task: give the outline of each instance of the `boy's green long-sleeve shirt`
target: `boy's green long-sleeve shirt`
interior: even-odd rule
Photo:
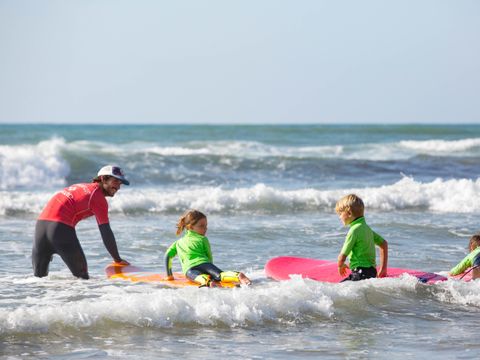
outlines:
[[[166,251],[165,255],[167,266],[167,274],[171,269],[171,259],[178,254],[182,267],[182,271],[184,274],[192,267],[205,263],[212,263],[213,259],[208,238],[193,231],[187,230],[184,236],[180,239],[174,242]]]
[[[450,270],[450,274],[453,275],[457,275],[462,273],[469,268],[473,266],[474,261],[476,258],[480,253],[480,247],[478,247],[471,252],[459,263],[453,268]]]
[[[376,267],[376,258],[375,245],[381,245],[384,240],[381,236],[376,233],[367,225],[364,216],[356,219],[351,223],[349,224],[350,228],[341,251],[342,254],[350,258],[350,268],[355,269],[359,267]]]

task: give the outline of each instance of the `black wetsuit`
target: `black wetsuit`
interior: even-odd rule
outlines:
[[[85,279],[89,278],[86,258],[78,239],[74,228],[60,222],[42,220],[38,220],[36,224],[34,244],[32,251],[32,263],[35,277],[43,277],[48,275],[49,264],[52,259],[53,254],[58,254],[68,267],[74,276]],[[109,224],[98,225],[99,227],[104,244],[108,251],[116,261],[121,261],[114,236]]]
[[[377,271],[375,267],[370,267],[366,268],[362,267],[358,267],[358,268],[352,270],[351,274],[346,278],[341,281],[341,282],[348,281],[358,281],[371,278],[376,278],[377,276]]]
[[[198,265],[191,268],[186,272],[186,276],[193,281],[199,276],[203,274],[209,274],[212,278],[212,280],[219,281],[221,281],[221,274],[223,271],[218,268],[218,267],[211,263],[205,263]]]

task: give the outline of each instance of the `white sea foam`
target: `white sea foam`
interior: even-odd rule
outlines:
[[[389,211],[420,208],[435,212],[466,213],[475,213],[480,211],[480,177],[475,180],[467,179],[436,180],[425,183],[417,181],[410,177],[405,177],[393,184],[378,187],[323,190],[308,188],[293,190],[278,189],[264,184],[257,184],[251,187],[228,189],[220,187],[201,187],[184,190],[166,189],[162,192],[157,188],[145,188],[138,190],[125,188],[110,201],[110,212],[152,212],[157,213],[182,211],[187,208],[197,208],[207,212],[244,211],[274,212],[332,210],[339,198],[349,193],[355,193],[362,197],[368,209]],[[54,192],[30,192],[0,191],[0,215],[15,212],[38,213]]]
[[[150,286],[125,287],[105,286],[101,288],[102,296],[74,301],[66,301],[60,297],[45,295],[43,301],[31,305],[27,302],[12,309],[0,308],[0,333],[48,331],[52,326],[62,326],[76,328],[94,327],[108,321],[134,325],[140,327],[170,327],[184,324],[206,326],[247,326],[251,324],[276,323],[293,323],[304,320],[306,316],[328,319],[333,313],[331,294],[324,293],[322,289],[329,286],[310,282],[306,285],[304,281],[300,279],[283,283],[264,284],[263,286],[235,289],[212,289],[204,288],[166,289]],[[119,298],[123,299],[119,305]]]
[[[14,146],[0,145],[0,189],[20,188],[31,186],[32,182],[39,183],[48,186],[62,186],[65,182],[65,178],[70,171],[69,165],[61,156],[61,149],[66,146],[64,140],[60,138],[55,138],[50,140],[40,142],[35,145],[16,145]]]
[[[439,300],[443,302],[454,304],[465,305],[471,306],[471,305],[479,307],[480,305],[480,281],[477,280],[473,281],[467,282],[456,280],[450,280],[445,282],[437,284],[438,291],[435,292],[435,297]]]
[[[480,138],[467,138],[469,139],[453,140],[435,140],[412,141],[400,141],[400,146],[401,146],[407,149],[411,149],[424,154],[438,154],[445,153],[449,154],[458,153],[463,153],[468,152],[472,150],[477,150],[477,156],[480,149]]]
[[[479,282],[466,283],[452,280],[434,285],[421,285],[412,275],[393,279],[373,279],[355,283],[334,284],[322,283],[293,276],[292,280],[280,282],[260,282],[249,288],[231,289],[200,289],[196,288],[174,289],[159,288],[148,284],[118,286],[102,281],[93,285],[91,279],[89,286],[76,283],[60,289],[59,279],[43,286],[51,288],[29,301],[28,297],[11,308],[0,308],[0,334],[48,332],[52,327],[80,329],[110,326],[111,322],[143,327],[167,328],[186,325],[208,327],[226,326],[231,327],[271,324],[293,325],[310,321],[329,321],[343,312],[356,312],[360,308],[375,306],[385,307],[389,302],[396,303],[400,297],[408,302],[415,302],[418,296],[425,296],[422,289],[429,286],[434,297],[443,302],[467,305],[480,306]],[[35,286],[41,286],[42,280],[36,280]],[[73,297],[79,297],[74,301],[69,301]]]
[[[474,180],[466,179],[436,180],[426,183],[418,182],[409,177],[405,177],[396,183],[379,187],[342,189],[338,190],[321,190],[312,188],[293,190],[283,190],[260,184],[247,188],[225,189],[218,187],[208,187],[170,192],[149,191],[145,190],[127,193],[112,200],[112,209],[116,211],[125,211],[139,209],[146,209],[153,212],[161,212],[191,208],[198,208],[210,212],[253,210],[268,211],[272,212],[281,211],[332,209],[340,197],[349,193],[356,193],[363,198],[368,208],[383,210],[396,210],[416,208],[422,208],[437,212],[471,213],[480,211],[480,178]]]
[[[42,191],[32,192],[6,191],[0,191],[0,215],[4,215],[14,213],[28,213],[39,214],[49,199],[55,192],[46,192]]]

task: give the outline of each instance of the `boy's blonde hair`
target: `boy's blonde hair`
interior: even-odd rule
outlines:
[[[359,217],[364,216],[364,204],[361,198],[354,194],[350,194],[341,198],[336,204],[335,210],[337,214],[341,214],[342,212],[349,211],[355,217]]]
[[[180,235],[184,229],[194,225],[199,221],[204,218],[206,218],[206,215],[199,211],[194,209],[189,209],[180,217],[178,222],[177,223],[177,230],[175,234]]]
[[[471,249],[474,244],[476,248],[477,247],[480,247],[480,234],[476,234],[472,236],[469,241],[469,249]]]

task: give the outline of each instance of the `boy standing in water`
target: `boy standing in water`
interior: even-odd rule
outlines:
[[[469,249],[470,253],[459,263],[455,267],[450,270],[449,275],[453,276],[461,274],[466,270],[472,266],[472,280],[475,279],[480,278],[480,235],[473,235],[469,241]]]
[[[387,274],[388,250],[388,242],[372,230],[366,223],[364,216],[364,204],[361,198],[360,198],[353,193],[342,198],[337,202],[335,210],[344,225],[351,226],[347,235],[343,246],[338,256],[338,269],[339,273],[342,277],[346,277],[346,271],[349,267],[345,263],[348,256],[350,259],[350,264],[351,274],[342,281],[357,281],[365,279],[377,277],[375,245],[379,246],[381,263],[378,277],[385,277]]]

